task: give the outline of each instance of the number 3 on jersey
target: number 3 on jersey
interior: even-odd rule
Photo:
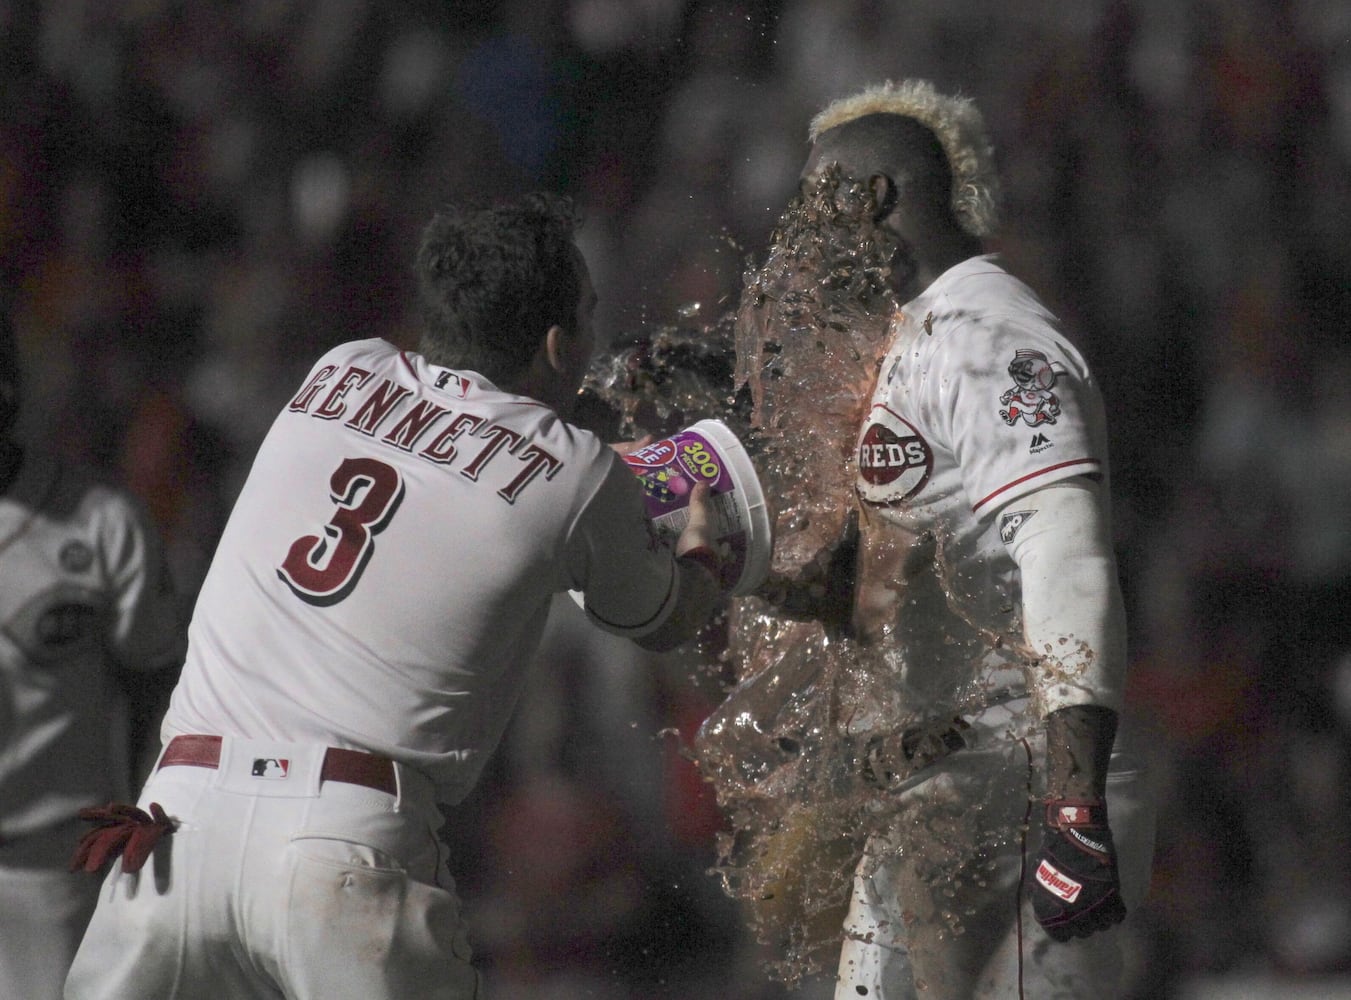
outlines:
[[[277,574],[300,599],[317,606],[329,606],[346,598],[356,586],[374,550],[374,537],[390,523],[404,496],[404,483],[397,469],[383,462],[369,458],[348,458],[341,463],[330,479],[331,499],[337,507],[320,535],[307,535],[295,540]]]

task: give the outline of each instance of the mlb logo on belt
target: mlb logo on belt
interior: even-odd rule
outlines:
[[[287,777],[289,772],[289,759],[283,758],[255,758],[252,763],[251,776],[268,779],[283,779]]]

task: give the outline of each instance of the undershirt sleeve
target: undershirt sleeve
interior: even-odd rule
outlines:
[[[1099,705],[1119,711],[1122,704],[1127,650],[1124,608],[1111,539],[1104,486],[1078,477],[1024,495],[1018,502],[1022,520],[1015,534],[1005,544],[1020,569],[1024,633],[1031,650],[1041,659],[1033,669],[1033,684],[1044,714],[1073,705]]]
[[[648,516],[634,474],[616,453],[611,452],[612,462],[599,489],[582,510],[568,540],[567,562],[570,575],[570,588],[584,593],[584,608],[589,618],[605,631],[637,639],[656,630],[666,621],[679,599],[680,576],[672,548],[658,537]]]

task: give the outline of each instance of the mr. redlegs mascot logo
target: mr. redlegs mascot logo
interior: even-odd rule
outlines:
[[[1059,397],[1052,391],[1058,375],[1066,373],[1061,363],[1049,360],[1041,351],[1018,349],[1007,370],[1016,385],[1001,393],[1000,402],[1004,409],[1000,409],[1001,416],[1010,427],[1020,419],[1029,425],[1054,424],[1060,413]]]

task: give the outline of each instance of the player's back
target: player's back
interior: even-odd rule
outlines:
[[[198,599],[184,674],[165,722],[166,735],[193,732],[336,742],[393,756],[428,772],[444,786],[467,788],[504,725],[520,686],[518,676],[534,652],[553,593],[571,586],[563,555],[571,523],[616,461],[596,437],[571,427],[539,403],[498,391],[476,374],[437,368],[378,339],[343,345],[322,358],[265,439],[225,530]]]

